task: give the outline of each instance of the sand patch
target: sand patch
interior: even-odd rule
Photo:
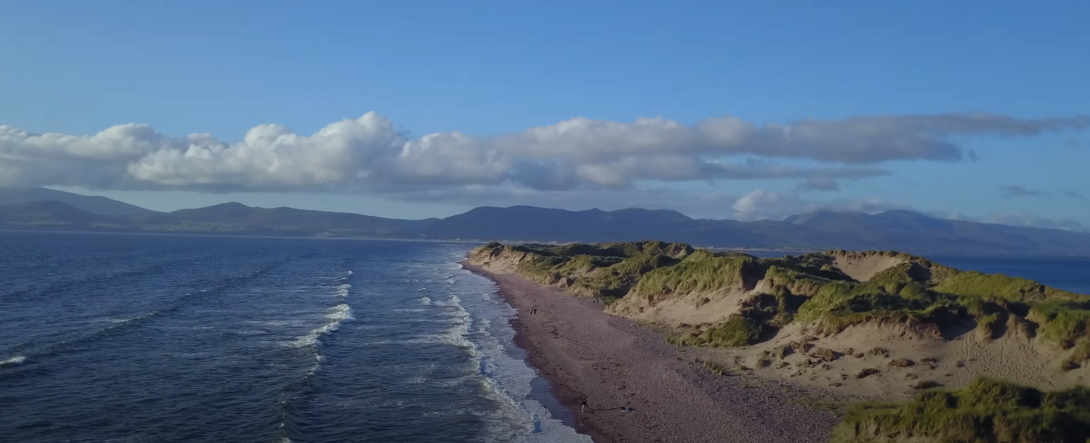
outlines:
[[[872,252],[846,252],[833,254],[834,260],[833,264],[847,275],[858,281],[868,281],[876,274],[890,268],[901,264],[907,261],[906,257]]]
[[[897,400],[913,396],[919,389],[940,386],[956,388],[966,385],[978,376],[989,376],[1045,390],[1062,389],[1085,384],[1090,372],[1085,368],[1063,371],[1059,364],[1070,353],[1037,338],[1030,338],[1022,334],[1010,333],[994,340],[972,330],[948,341],[907,329],[891,328],[887,325],[865,324],[849,327],[840,333],[824,337],[813,334],[816,328],[805,328],[794,325],[786,326],[773,340],[744,348],[713,350],[712,355],[723,364],[751,367],[753,375],[784,380],[847,395],[858,395],[876,399]]]

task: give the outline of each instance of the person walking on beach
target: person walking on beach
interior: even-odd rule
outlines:
[[[585,397],[584,396],[581,400],[581,412],[585,412],[587,410],[588,406],[587,398]]]

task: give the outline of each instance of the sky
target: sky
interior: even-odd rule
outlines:
[[[235,201],[262,207],[286,206],[404,218],[446,217],[479,206],[531,205],[571,209],[668,208],[701,218],[774,219],[820,209],[874,212],[903,208],[941,217],[1078,230],[1090,230],[1090,183],[1083,179],[1090,160],[1090,72],[1089,2],[944,1],[890,2],[740,2],[278,1],[0,1],[0,186],[39,186],[110,197],[157,210],[172,210]]]

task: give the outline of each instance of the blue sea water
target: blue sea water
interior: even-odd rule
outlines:
[[[513,342],[514,333],[507,321],[516,313],[498,295],[492,282],[461,269],[458,264],[469,245],[409,242],[0,232],[0,442],[553,442],[588,441],[542,406],[551,400]]]
[[[567,425],[571,419],[547,394],[547,383],[525,364],[508,321],[514,314],[490,281],[461,269],[457,263],[471,246],[463,244],[214,237],[0,232],[0,442],[551,442],[590,441]],[[954,267],[1021,276],[1075,292],[1090,293],[1090,260],[1028,260],[934,257],[936,261]]]
[[[1090,294],[1090,259],[1058,258],[1016,258],[962,257],[947,257],[937,256],[930,258],[937,263],[962,270],[973,270],[990,274],[997,273],[1034,280],[1043,284],[1079,294]]]

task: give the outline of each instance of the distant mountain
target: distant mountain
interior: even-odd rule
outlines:
[[[0,205],[0,222],[9,225],[24,225],[28,227],[38,226],[75,227],[88,227],[96,223],[110,221],[110,217],[90,213],[67,204],[55,201],[36,201],[23,203]]]
[[[401,220],[346,213],[279,208],[260,208],[232,203],[165,213],[148,212],[132,215],[99,215],[56,201],[0,205],[0,229],[76,230],[324,237],[389,238],[580,242],[620,242],[652,239],[711,247],[783,248],[820,250],[833,249],[869,250],[889,249],[920,254],[1034,255],[1090,256],[1090,234],[1065,231],[939,219],[908,211],[892,211],[874,215],[859,213],[821,211],[791,216],[782,221],[752,221],[693,219],[675,211],[637,209],[572,211],[525,206],[477,208],[445,219]]]
[[[627,209],[607,212],[597,209],[582,211],[572,211],[524,206],[515,206],[507,208],[479,207],[462,214],[449,217],[435,222],[419,230],[425,237],[441,239],[459,238],[474,239],[507,239],[561,241],[621,241],[652,238],[674,230],[680,225],[692,224],[694,220],[675,211],[661,210]]]
[[[1060,230],[1023,227],[963,221],[939,219],[908,211],[890,211],[874,215],[858,213],[836,213],[824,212],[799,215],[786,218],[784,222],[820,231],[839,244],[844,244],[846,249],[872,249],[877,248],[924,252],[994,254],[1033,254],[1090,255],[1090,234]]]
[[[20,204],[38,201],[55,201],[67,204],[78,209],[94,214],[103,215],[134,215],[151,213],[154,211],[100,196],[89,196],[43,188],[24,188],[0,187],[0,205]]]
[[[695,220],[673,211],[652,211],[639,209],[570,211],[522,206],[505,208],[482,207],[435,222],[419,231],[429,238],[458,238],[490,240],[617,242],[653,239],[706,246],[729,247],[816,249],[892,249],[901,251],[934,254],[1039,255],[1069,255],[1090,256],[1090,234],[1051,229],[1044,229],[939,219],[908,211],[892,211],[874,215],[862,213],[821,211],[792,216],[782,221]]]
[[[181,221],[225,223],[273,228],[284,230],[315,231],[340,231],[348,233],[362,233],[387,236],[420,230],[439,219],[414,220],[389,219],[358,214],[295,209],[286,207],[272,208],[263,208],[251,207],[235,202],[231,202],[203,208],[180,210],[169,213],[169,217]]]

